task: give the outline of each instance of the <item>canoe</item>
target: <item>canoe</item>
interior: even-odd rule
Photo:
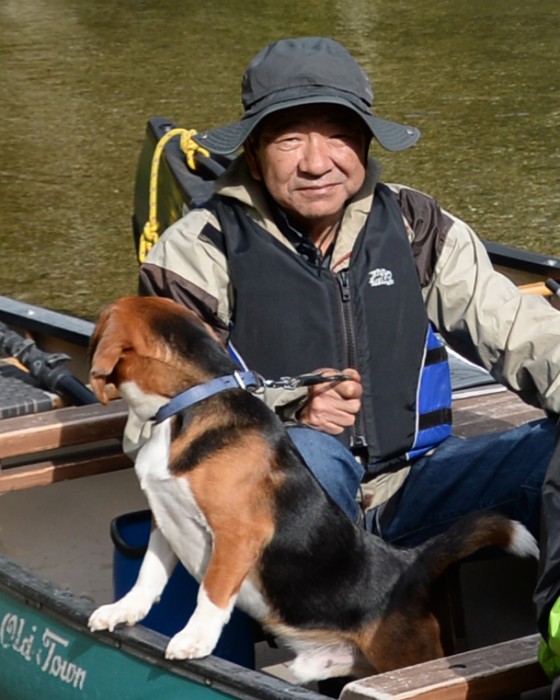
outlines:
[[[75,698],[270,698],[321,698],[338,694],[345,700],[362,700],[366,698],[443,697],[491,698],[545,685],[545,681],[535,661],[537,638],[532,629],[515,631],[515,637],[417,667],[353,682],[343,686],[297,687],[286,680],[285,656],[258,633],[248,643],[257,653],[257,670],[250,661],[240,661],[239,649],[247,644],[247,626],[232,635],[235,654],[214,655],[201,661],[167,662],[163,656],[168,637],[153,625],[92,634],[85,623],[96,604],[103,603],[88,579],[112,566],[114,579],[120,554],[114,550],[108,532],[119,518],[112,520],[111,504],[126,516],[142,502],[130,490],[135,480],[130,460],[122,453],[120,442],[126,419],[126,408],[119,399],[106,406],[82,401],[76,406],[68,395],[29,382],[29,372],[10,358],[0,360],[0,399],[11,405],[0,421],[0,689],[2,700],[25,700],[38,697]],[[87,349],[93,323],[4,297],[0,297],[0,323],[33,340],[38,351],[55,356],[79,384],[87,383]],[[196,154],[196,172],[186,166],[178,136],[172,135],[162,148],[157,177],[157,215],[160,231],[209,195],[214,180],[228,161]],[[456,430],[465,435],[515,424],[536,416],[535,410],[523,405],[509,393],[485,394],[456,400]],[[176,127],[166,119],[150,118],[138,166],[135,190],[133,224],[136,247],[150,215],[150,182],[153,178],[153,157],[159,142]],[[540,281],[556,276],[560,261],[488,244],[491,259],[515,281]],[[27,555],[21,539],[10,540],[10,523],[3,514],[10,512],[20,528],[29,523],[40,546]],[[45,566],[43,549],[61,550],[56,566]],[[96,559],[100,527],[111,551]],[[23,398],[31,384],[40,397]],[[72,550],[83,550],[83,560],[78,561]]]
[[[130,461],[120,451],[120,440],[127,412],[119,399],[106,406],[91,404],[74,407],[46,392],[54,400],[54,406],[0,420],[0,679],[0,697],[4,700],[26,700],[38,697],[75,698],[210,698],[324,698],[316,689],[298,688],[277,675],[286,676],[283,651],[271,649],[267,658],[268,642],[255,638],[255,648],[261,647],[260,671],[216,655],[200,661],[169,662],[163,658],[168,636],[144,626],[92,634],[85,624],[95,605],[91,592],[81,593],[87,583],[67,584],[78,573],[68,550],[77,546],[84,549],[83,578],[93,577],[95,567],[110,567],[111,557],[99,564],[90,554],[99,542],[82,538],[83,523],[91,522],[94,531],[100,520],[108,541],[110,515],[98,513],[116,483],[103,487],[97,480],[125,476],[129,479],[115,497],[122,513],[132,506],[126,490],[135,479]],[[547,684],[534,658],[538,637],[521,629],[518,637],[416,667],[348,683],[341,691],[342,700],[364,700],[368,698],[445,697],[453,689],[453,698],[496,698],[508,692],[540,687]],[[87,366],[87,344],[93,324],[10,299],[0,297],[0,320],[21,332],[32,333],[40,348],[59,352],[62,348],[73,357],[72,370],[85,381]],[[466,435],[519,422],[532,418],[537,411],[502,393],[458,400],[457,431]],[[1,520],[6,511],[23,520],[30,518],[38,534],[40,556],[24,557],[19,549],[10,557],[9,522]],[[61,543],[61,559],[46,579],[41,570],[43,551],[55,546],[40,541],[51,532],[53,512],[65,537]],[[55,492],[70,485],[75,485],[74,491]],[[0,372],[0,397],[4,397]],[[239,645],[247,644],[246,635]]]
[[[299,698],[312,700],[322,697],[316,693],[292,686],[275,678],[214,657],[194,662],[171,663],[164,659],[164,651],[168,638],[142,626],[105,633],[91,634],[85,624],[94,607],[92,602],[61,589],[0,556],[0,696],[3,700],[40,698],[73,699],[102,699],[137,700],[141,698],[188,698],[206,700],[222,698]]]

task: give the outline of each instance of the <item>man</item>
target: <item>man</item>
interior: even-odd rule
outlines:
[[[310,468],[350,517],[357,517],[356,496],[361,482],[367,482],[369,498],[365,521],[370,530],[398,544],[415,544],[446,528],[462,514],[484,508],[496,508],[538,532],[540,487],[554,444],[554,421],[542,420],[502,434],[463,440],[451,436],[451,394],[446,354],[435,332],[461,354],[484,365],[496,378],[529,402],[557,414],[560,410],[560,315],[539,297],[520,294],[513,284],[493,270],[482,244],[467,225],[439,207],[432,198],[402,185],[381,185],[379,164],[368,156],[370,142],[395,152],[412,146],[420,135],[415,128],[382,119],[372,114],[373,91],[364,72],[344,48],[330,39],[309,37],[275,42],[261,51],[249,64],[242,83],[243,117],[239,122],[198,135],[199,144],[219,154],[243,151],[216,185],[214,197],[173,225],[154,248],[140,271],[140,293],[169,296],[197,311],[236,350],[245,364],[268,378],[319,371],[325,374],[342,371],[347,379],[295,391],[268,391],[265,399],[291,425],[290,432]]]

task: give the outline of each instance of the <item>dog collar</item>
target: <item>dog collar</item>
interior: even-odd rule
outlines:
[[[229,389],[243,389],[251,391],[263,386],[263,382],[255,372],[249,371],[237,371],[232,374],[216,378],[205,383],[195,386],[175,396],[166,404],[158,410],[153,419],[156,424],[161,422],[168,418],[205,399]]]

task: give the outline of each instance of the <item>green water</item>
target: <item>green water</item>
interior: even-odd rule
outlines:
[[[240,114],[239,81],[247,62],[264,44],[281,37],[308,34],[330,35],[346,45],[370,74],[376,91],[377,114],[416,124],[424,135],[416,147],[402,154],[381,153],[386,180],[404,182],[435,195],[446,208],[470,222],[484,238],[560,256],[560,3],[556,0],[349,0],[290,2],[283,0],[151,0],[0,0],[0,293],[93,319],[102,304],[136,289],[136,265],[130,230],[133,176],[147,118],[158,114],[199,130],[235,119]]]

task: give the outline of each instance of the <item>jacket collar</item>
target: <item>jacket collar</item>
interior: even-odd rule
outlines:
[[[219,195],[234,198],[248,207],[250,217],[275,238],[294,251],[296,250],[293,243],[278,226],[269,204],[269,199],[261,184],[251,176],[245,157],[241,153],[216,182],[215,192]],[[377,160],[369,157],[363,186],[347,205],[332,258],[336,262],[349,254],[359,233],[363,227],[371,210],[374,190],[380,178],[381,166]]]

